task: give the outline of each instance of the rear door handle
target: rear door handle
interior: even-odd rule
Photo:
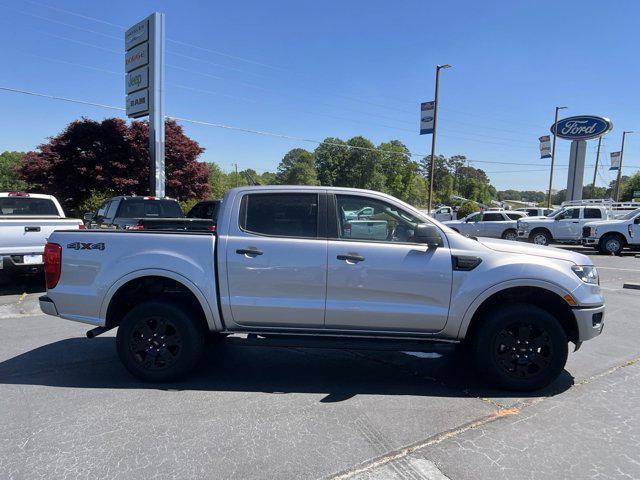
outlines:
[[[355,262],[360,262],[365,260],[365,257],[359,255],[353,254],[349,254],[345,255],[337,255],[336,259],[341,260]]]
[[[25,226],[24,229],[25,232],[39,232],[41,231],[41,227],[37,226],[35,227],[31,227]]]
[[[236,252],[238,254],[243,255],[256,256],[261,255],[264,253],[262,251],[255,249],[237,249]]]

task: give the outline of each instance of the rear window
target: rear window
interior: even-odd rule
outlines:
[[[137,199],[135,200],[123,200],[116,216],[120,218],[183,218],[184,214],[176,201],[170,200],[152,200]]]
[[[188,212],[187,217],[190,218],[207,219],[217,221],[217,218],[220,202],[205,202],[196,205]]]
[[[593,219],[598,219],[602,218],[601,210],[599,209],[589,208],[585,208],[584,217],[584,218]]]
[[[58,216],[59,214],[55,205],[52,200],[38,198],[16,197],[4,197],[0,199],[0,216],[46,216],[51,215]]]
[[[318,194],[249,194],[244,197],[240,223],[241,228],[250,232],[273,236],[300,237],[317,237],[318,214]]]

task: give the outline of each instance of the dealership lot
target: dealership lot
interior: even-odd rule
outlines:
[[[452,347],[438,347],[425,356],[386,352],[267,348],[212,343],[197,372],[187,380],[170,386],[141,384],[128,375],[116,357],[113,332],[89,341],[84,336],[87,326],[37,314],[37,294],[22,295],[21,289],[4,290],[0,305],[0,478],[76,477],[91,478],[383,478],[583,478],[587,476],[640,476],[639,437],[632,427],[640,423],[640,367],[635,362],[640,356],[638,315],[640,291],[621,289],[624,282],[640,282],[640,260],[630,253],[622,257],[604,257],[576,247],[591,256],[599,270],[608,305],[604,334],[570,355],[567,370],[549,390],[525,398],[485,388]],[[39,290],[37,282],[23,286],[29,291]]]

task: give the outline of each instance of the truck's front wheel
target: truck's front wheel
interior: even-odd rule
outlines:
[[[557,378],[564,368],[568,352],[568,339],[561,325],[551,314],[533,305],[523,304],[514,304],[496,308],[485,313],[481,323],[475,331],[475,338],[472,339],[471,350],[474,362],[480,373],[497,386],[508,390],[531,391],[545,387]]]
[[[125,315],[119,326],[116,339],[119,358],[129,372],[143,381],[156,382],[166,382],[175,380],[185,375],[196,365],[203,351],[204,341],[204,334],[194,323],[188,311],[176,304],[167,301],[151,300],[137,305]]]
[[[620,255],[624,247],[624,241],[621,235],[614,234],[610,234],[603,237],[600,241],[598,247],[599,251],[603,254],[607,254]]]

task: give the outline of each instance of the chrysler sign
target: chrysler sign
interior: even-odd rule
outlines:
[[[609,119],[597,116],[587,115],[569,117],[558,121],[556,125],[552,125],[550,129],[552,133],[556,133],[557,137],[570,140],[586,140],[596,138],[606,134],[614,127]],[[555,126],[557,129],[557,134],[555,131]]]

